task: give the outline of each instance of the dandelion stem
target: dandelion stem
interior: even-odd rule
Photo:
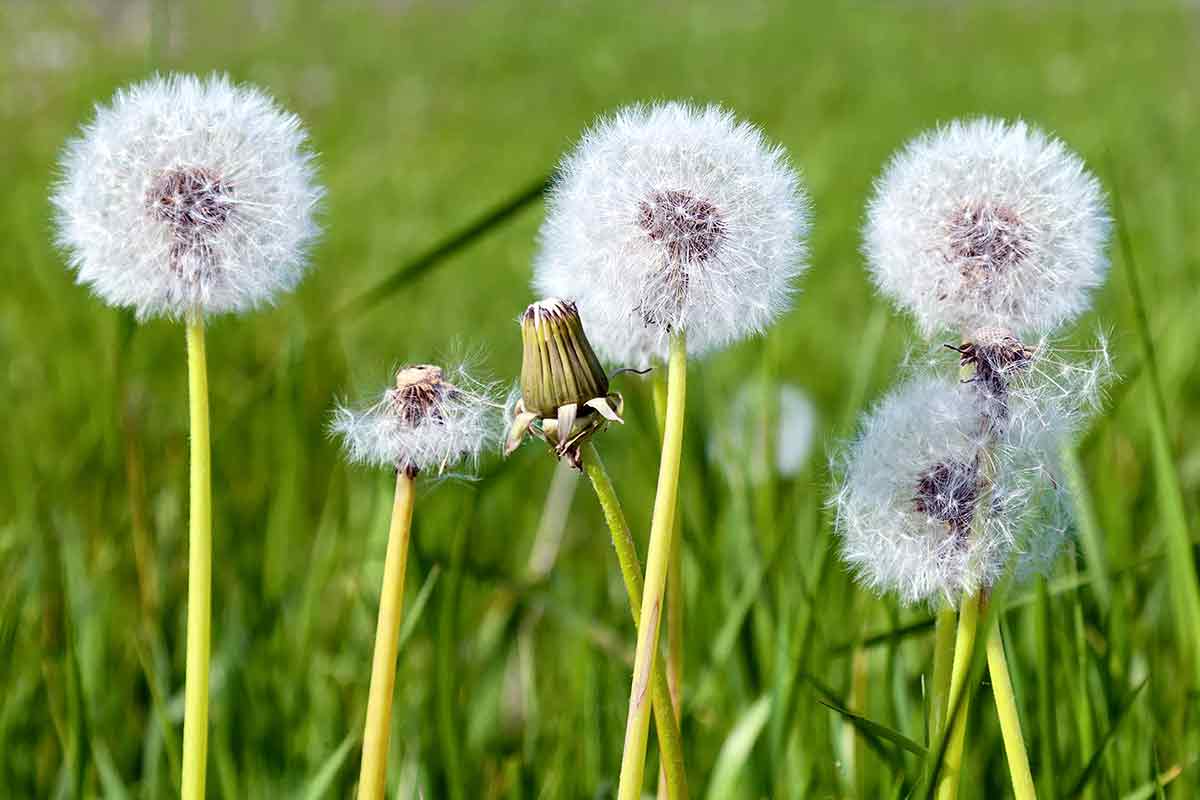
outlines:
[[[599,454],[592,443],[584,444],[582,455],[583,467],[590,480],[598,498],[609,527],[621,572],[629,598],[631,614],[636,625],[641,614],[641,599],[644,588],[642,573],[635,546],[617,496]],[[673,707],[667,672],[661,660],[656,660],[652,678],[651,695],[661,756],[663,778],[666,782],[665,796],[671,800],[685,800],[688,795],[678,718],[678,706]]]
[[[414,498],[414,479],[406,470],[398,470],[381,590],[364,735],[358,793],[358,800],[382,800],[385,796],[386,773],[400,625],[403,606],[403,595]]]
[[[937,796],[937,800],[955,800],[960,782],[964,750],[966,723],[969,711],[970,697],[966,684],[969,674],[979,618],[981,595],[977,593],[963,600],[959,612],[949,695],[950,706],[946,716],[950,719],[949,739],[947,743]],[[958,714],[951,713],[955,703],[959,705]]]
[[[936,617],[934,658],[930,708],[929,741],[936,742],[940,740],[945,722],[950,691],[951,669],[954,657],[955,613],[953,607],[945,607],[938,611]]]
[[[646,579],[639,618],[638,635],[618,792],[618,800],[637,800],[641,795],[649,722],[649,706],[647,696],[656,657],[663,597],[672,546],[674,508],[676,503],[682,445],[686,387],[686,340],[682,330],[671,333],[668,369],[667,406],[658,480],[648,548]]]
[[[1018,710],[1009,672],[998,618],[987,640],[987,661],[1012,783],[1015,800],[1036,800],[1036,793],[1028,759],[1027,751],[1021,728]]]
[[[205,795],[207,750],[211,615],[212,538],[211,525],[211,464],[207,367],[204,324],[198,316],[187,323],[186,330],[189,376],[190,458],[189,554],[186,644],[184,733],[181,796],[184,800],[202,800]]]
[[[666,672],[672,706],[676,720],[681,720],[683,667],[683,593],[682,582],[681,543],[682,534],[673,535],[666,590],[667,618],[667,637]],[[660,368],[654,372],[652,384],[654,407],[658,433],[660,437],[664,434],[667,402],[667,387],[663,372]],[[668,788],[668,780],[665,763],[659,777],[659,796],[665,795]],[[673,507],[671,524],[674,531],[677,510]]]

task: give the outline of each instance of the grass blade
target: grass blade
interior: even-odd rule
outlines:
[[[1072,798],[1079,796],[1096,773],[1105,750],[1131,709],[1135,701],[1147,684],[1148,679],[1141,682],[1130,694],[1117,713],[1112,724],[1101,740],[1096,750],[1066,796]]]
[[[1136,320],[1136,326],[1153,401],[1147,409],[1156,486],[1168,554],[1168,565],[1172,599],[1181,642],[1190,648],[1189,656],[1193,673],[1192,688],[1200,687],[1200,587],[1195,566],[1184,498],[1171,447],[1164,394],[1134,252],[1127,228],[1114,168],[1110,162],[1110,176],[1117,231]]]
[[[723,743],[715,764],[706,797],[710,800],[720,800],[733,796],[737,781],[769,717],[771,705],[769,696],[762,696],[744,712]]]

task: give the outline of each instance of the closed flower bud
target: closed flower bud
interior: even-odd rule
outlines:
[[[594,433],[611,421],[621,422],[622,399],[619,394],[609,392],[608,380],[586,336],[575,304],[552,298],[529,305],[520,320],[523,343],[523,360],[521,374],[521,396],[515,403],[505,453],[510,454],[530,432],[548,441],[559,457],[566,457],[573,466],[579,468],[579,447]]]

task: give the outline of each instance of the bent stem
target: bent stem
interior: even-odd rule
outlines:
[[[959,787],[963,758],[966,724],[970,703],[970,694],[966,686],[977,631],[981,600],[980,592],[963,600],[959,613],[949,694],[948,718],[952,717],[937,796],[937,800],[955,800]],[[961,705],[958,714],[952,714],[954,703]]]
[[[632,618],[637,624],[641,611],[641,599],[644,588],[643,578],[636,548],[614,489],[598,452],[589,441],[583,448],[583,466],[598,498],[610,530],[620,569],[629,599]],[[656,660],[652,678],[651,695],[662,763],[662,779],[666,782],[664,795],[672,800],[685,800],[688,796],[677,707],[673,707],[667,672],[661,660]]]
[[[673,535],[669,566],[667,575],[666,598],[667,611],[666,672],[672,706],[676,720],[681,720],[683,667],[683,600],[681,550],[682,534]],[[652,383],[654,408],[658,433],[661,438],[664,432],[667,402],[667,385],[660,368],[654,372]],[[665,795],[669,787],[665,764],[659,775],[659,796]],[[671,526],[674,532],[677,509],[672,508]]]
[[[398,470],[383,575],[364,733],[358,792],[358,800],[380,800],[384,799],[391,716],[406,566],[414,499],[414,477],[405,470]]]
[[[211,623],[212,536],[211,531],[211,464],[207,367],[204,324],[200,317],[187,321],[186,329],[189,381],[190,449],[189,551],[186,632],[185,699],[181,797],[185,800],[200,800],[205,796]]]
[[[657,652],[660,616],[672,545],[673,517],[677,494],[682,443],[686,387],[686,345],[684,332],[676,331],[671,334],[668,370],[667,405],[659,473],[647,555],[647,571],[637,631],[637,640],[618,793],[619,800],[637,800],[642,788],[650,707],[647,696]]]
[[[1019,714],[1007,662],[998,618],[987,640],[987,662],[1013,788],[1015,800],[1036,800],[1036,793],[1028,759],[1027,751],[1021,728]]]

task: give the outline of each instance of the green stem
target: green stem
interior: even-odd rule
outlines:
[[[186,333],[189,373],[190,445],[190,499],[188,589],[186,635],[185,700],[181,797],[185,800],[202,800],[205,794],[208,722],[209,669],[210,662],[212,543],[211,520],[211,466],[207,366],[203,320],[197,318],[187,322]]]
[[[674,715],[677,720],[682,720],[683,640],[683,601],[681,547],[682,534],[673,536],[666,587],[667,627],[666,673]],[[661,369],[655,371],[652,383],[656,422],[660,440],[664,433],[667,401],[667,386]],[[659,776],[659,795],[664,795],[669,787],[665,764]],[[672,509],[672,528],[674,529],[678,514],[677,509]]]
[[[970,703],[970,693],[965,686],[969,675],[979,618],[981,597],[978,593],[963,600],[959,613],[949,696],[952,712],[954,702],[959,704],[958,714],[952,715],[948,710],[948,716],[952,718],[936,800],[956,800],[962,767],[966,725]]]
[[[938,611],[936,617],[933,674],[931,692],[929,742],[940,742],[945,723],[950,692],[951,669],[954,657],[954,641],[956,620],[954,609],[950,607],[944,607]]]
[[[628,595],[632,617],[636,625],[641,613],[641,599],[644,588],[642,573],[635,546],[617,496],[599,454],[592,443],[584,444],[582,455],[583,467],[594,488],[610,530],[620,569]],[[666,784],[666,796],[672,800],[685,800],[688,796],[677,711],[673,709],[667,674],[661,661],[656,661],[651,689],[652,701]]]
[[[987,662],[1013,787],[1015,800],[1036,800],[1036,793],[1028,759],[1027,751],[1021,728],[1019,714],[1008,668],[998,618],[987,640]]]
[[[686,386],[686,341],[683,332],[671,333],[668,369],[667,408],[658,482],[648,548],[646,578],[637,631],[638,635],[618,792],[618,800],[639,800],[642,788],[650,708],[647,695],[657,651],[660,617],[672,544],[674,508],[676,504],[682,444]]]
[[[363,742],[357,800],[383,800],[386,790],[386,774],[394,690],[407,557],[409,545],[414,498],[414,480],[405,470],[398,471],[382,581]]]

